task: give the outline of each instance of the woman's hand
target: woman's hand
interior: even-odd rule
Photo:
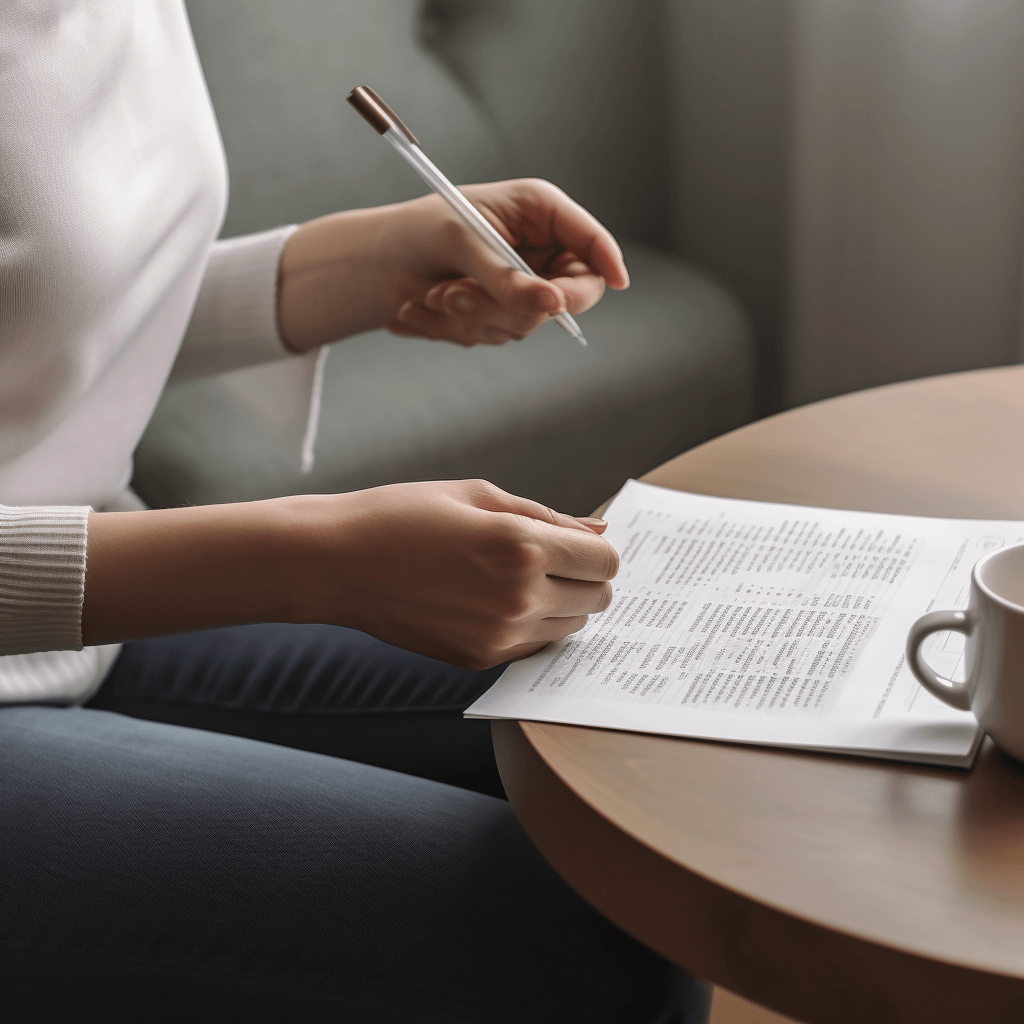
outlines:
[[[250,622],[272,621],[319,622],[352,626],[400,647],[469,667],[486,667],[524,656],[582,627],[588,615],[607,608],[618,563],[616,551],[598,535],[605,527],[597,520],[577,520],[479,481],[398,484],[339,495],[303,496],[229,505],[90,515],[82,641],[94,644]]]
[[[606,284],[617,289],[628,287],[628,276],[618,245],[608,231],[557,187],[543,180],[526,180],[464,187],[463,192],[538,275],[539,279],[510,268],[474,235],[438,197],[430,197],[416,214],[422,225],[411,220],[404,228],[413,241],[413,259],[409,261],[404,301],[387,326],[392,332],[453,341],[462,345],[501,344],[511,339],[522,339],[553,316],[565,312],[576,314],[591,308],[601,298]]]
[[[597,535],[605,528],[598,520],[578,520],[479,480],[398,484],[317,500],[293,499],[295,520],[287,532],[298,540],[299,556],[281,584],[297,596],[288,618],[294,621],[328,621],[351,625],[395,645],[467,667],[483,668],[527,655],[583,627],[589,614],[604,610],[610,604],[618,557],[613,547]]]
[[[358,332],[384,326],[396,333],[448,340],[464,345],[497,344],[526,336],[553,315],[586,311],[599,300],[606,285],[618,289],[628,287],[628,276],[619,247],[609,232],[554,185],[533,178],[485,185],[465,186],[462,191],[537,273],[538,279],[507,267],[439,197],[433,195],[393,206],[335,214],[306,223],[291,236],[282,254],[278,318],[286,344],[300,351]]]

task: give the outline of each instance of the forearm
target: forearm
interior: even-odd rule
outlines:
[[[82,636],[83,644],[92,645],[243,623],[280,620],[288,613],[280,579],[281,513],[284,500],[122,513],[92,513],[89,517]]]

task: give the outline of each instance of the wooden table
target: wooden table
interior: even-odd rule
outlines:
[[[699,976],[807,1024],[1024,1021],[1024,768],[986,745],[972,771],[926,768],[547,724],[495,722],[493,735],[501,773],[519,819],[544,856],[583,897],[630,933]],[[700,493],[857,509],[945,516],[1024,519],[1024,366],[952,375],[879,388],[794,410],[742,428],[668,462],[643,478],[653,483]]]

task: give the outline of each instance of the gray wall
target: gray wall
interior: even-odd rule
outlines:
[[[781,402],[787,273],[787,187],[789,123],[790,5],[784,0],[665,0],[665,47],[672,88],[674,244],[678,253],[717,276],[738,296],[752,324],[757,347],[758,371],[757,413],[777,410]]]
[[[1020,0],[960,0],[953,4],[902,0],[868,3],[858,0],[793,0],[792,102],[789,295],[786,359],[787,403],[796,404],[891,381],[1011,362],[1019,359],[1024,256],[1024,5]]]

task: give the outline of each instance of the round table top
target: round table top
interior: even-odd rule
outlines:
[[[1024,768],[986,744],[970,772],[539,723],[494,722],[495,749],[509,796],[525,828],[550,863],[592,904],[638,938],[702,977],[807,1024],[875,1021],[1024,1020]],[[698,493],[855,509],[957,517],[1024,519],[1024,366],[923,379],[836,398],[758,421],[686,453],[644,476],[648,482]]]

